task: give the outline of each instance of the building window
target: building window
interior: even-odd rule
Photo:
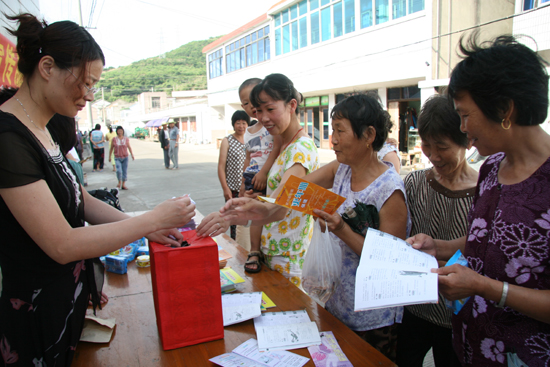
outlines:
[[[226,46],[226,72],[229,73],[270,59],[269,34],[269,25],[237,40]],[[276,32],[275,37],[276,40],[281,35]]]
[[[550,0],[523,0],[523,10],[529,10],[542,5],[543,4],[550,2]]]
[[[424,10],[425,0],[303,0],[273,15],[275,31],[275,43],[276,55],[280,55],[297,50],[304,47],[326,41],[353,32],[358,29],[362,29],[403,17],[416,12]],[[550,0],[530,0],[534,1],[550,1]],[[360,12],[356,17],[356,11]]]
[[[152,97],[151,102],[152,100],[152,108],[154,109],[158,108],[159,110],[161,107],[160,97]]]
[[[223,50],[219,49],[218,51],[212,53],[208,56],[209,62],[209,71],[210,79],[221,76],[223,74],[222,67]]]

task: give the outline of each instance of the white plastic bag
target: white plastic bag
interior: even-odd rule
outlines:
[[[340,274],[342,266],[342,254],[341,249],[338,243],[332,240],[327,227],[323,234],[318,220],[315,221],[312,239],[303,264],[302,273],[302,286],[309,296],[318,302],[322,303],[326,303],[340,283]]]

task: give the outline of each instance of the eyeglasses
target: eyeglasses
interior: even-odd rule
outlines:
[[[84,96],[86,96],[90,94],[91,93],[93,97],[94,94],[98,92],[98,88],[92,87],[93,88],[89,88],[85,83],[82,83],[84,87],[85,87],[87,91]],[[66,68],[66,70],[70,72],[77,80],[77,81],[81,81],[80,80],[70,69]]]

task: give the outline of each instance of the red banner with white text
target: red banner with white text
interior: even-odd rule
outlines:
[[[7,86],[15,87],[19,87],[22,83],[22,74],[18,71],[17,67],[18,57],[16,50],[16,46],[6,37],[0,34],[0,86],[9,87]]]

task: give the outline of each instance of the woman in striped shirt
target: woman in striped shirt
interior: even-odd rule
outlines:
[[[434,96],[424,104],[418,122],[423,152],[434,166],[420,171],[413,171],[406,176],[405,185],[412,222],[411,237],[422,232],[434,238],[446,240],[452,240],[466,235],[468,228],[467,216],[474,196],[478,173],[468,165],[465,156],[466,150],[472,146],[466,135],[460,131],[460,118],[449,99],[444,96]],[[451,311],[447,309],[441,293],[438,304],[424,304],[405,307],[403,321],[398,333],[397,352],[397,363],[400,367],[413,366],[421,367],[426,354],[432,347],[435,365],[439,367],[448,367],[461,366],[452,348],[452,338]]]

